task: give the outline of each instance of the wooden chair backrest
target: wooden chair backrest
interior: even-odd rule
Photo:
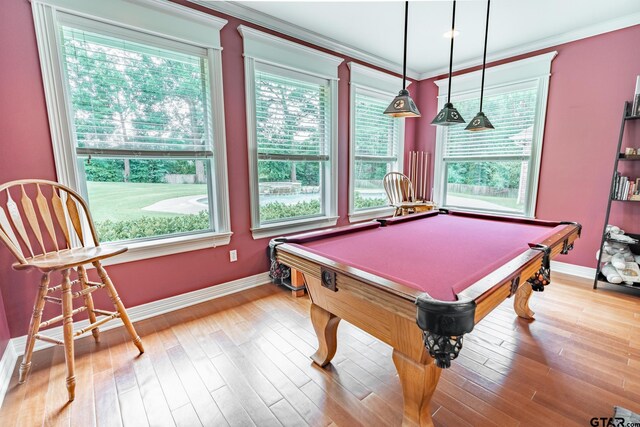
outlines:
[[[409,178],[405,175],[399,172],[390,172],[385,175],[383,181],[384,187],[391,205],[397,205],[403,202],[413,202],[415,197],[412,184]]]
[[[72,189],[52,181],[31,179],[13,181],[0,185],[0,239],[8,248],[21,264],[27,264],[29,258],[80,246],[98,246],[99,242],[87,204],[83,198]],[[84,232],[88,226],[89,233]],[[64,243],[59,239],[64,237]]]

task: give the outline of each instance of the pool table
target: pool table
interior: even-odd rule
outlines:
[[[338,323],[344,319],[393,347],[392,358],[398,373],[404,398],[403,425],[432,425],[429,403],[437,385],[441,369],[449,367],[462,348],[464,334],[471,332],[475,324],[507,298],[514,297],[514,309],[520,317],[530,319],[534,316],[527,303],[533,291],[543,291],[550,279],[550,259],[559,254],[566,254],[580,235],[581,225],[573,222],[556,222],[439,210],[427,213],[377,220],[365,223],[272,240],[274,262],[291,267],[292,273],[302,275],[311,300],[310,317],[318,339],[318,349],[310,358],[320,366],[328,365],[336,352]]]

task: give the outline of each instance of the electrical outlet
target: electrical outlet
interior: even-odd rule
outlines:
[[[229,254],[230,262],[236,262],[237,260],[237,250],[232,250],[228,252],[230,253]]]

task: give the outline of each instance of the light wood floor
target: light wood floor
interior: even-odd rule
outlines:
[[[135,324],[147,350],[140,358],[120,328],[102,333],[102,344],[96,345],[91,337],[76,342],[77,379],[76,401],[66,405],[65,372],[62,347],[36,352],[31,376],[25,385],[17,386],[17,368],[0,411],[0,425],[130,426],[159,425],[199,426],[248,425],[310,425],[369,426],[400,425],[402,396],[388,346],[343,322],[339,329],[339,350],[331,366],[325,371],[311,364],[308,356],[313,353],[316,342],[308,316],[308,298],[293,299],[288,293],[269,284]],[[503,426],[587,426],[591,417],[611,416],[614,404],[640,413],[640,297],[605,291],[592,291],[589,284],[555,274],[555,282],[543,293],[533,295],[532,304],[537,320],[531,323],[516,319],[508,301],[482,321],[466,338],[461,356],[443,374],[431,405],[435,424],[442,426],[492,425]]]

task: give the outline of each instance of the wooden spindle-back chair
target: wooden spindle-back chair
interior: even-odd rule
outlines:
[[[64,346],[67,369],[67,388],[70,402],[75,396],[74,351],[74,338],[91,330],[95,340],[99,341],[99,327],[112,319],[120,318],[141,354],[144,350],[141,341],[134,328],[111,280],[101,264],[101,260],[118,255],[126,251],[125,247],[101,246],[87,205],[81,196],[70,188],[54,182],[43,180],[19,180],[0,185],[0,238],[17,260],[12,266],[15,270],[38,269],[43,274],[35,302],[22,363],[19,369],[19,384],[23,383],[27,378],[31,365],[31,359],[36,339]],[[91,293],[104,287],[117,310],[107,311],[95,309]],[[63,323],[63,341],[40,334],[39,330],[59,322]],[[42,322],[42,314],[45,303],[62,305],[62,314]],[[90,325],[77,331],[73,331],[73,316],[84,311],[89,315]],[[89,281],[85,264],[93,264],[100,278],[100,282]],[[62,283],[50,288],[50,273],[59,271],[62,276]],[[73,309],[73,301],[77,298],[83,298],[83,306]],[[78,279],[70,280],[72,270]],[[79,285],[79,290],[73,291],[73,285]]]
[[[413,186],[410,179],[405,175],[399,172],[388,172],[383,179],[383,185],[390,203],[395,209],[394,216],[421,211],[431,210],[434,206],[433,202],[416,201]]]

